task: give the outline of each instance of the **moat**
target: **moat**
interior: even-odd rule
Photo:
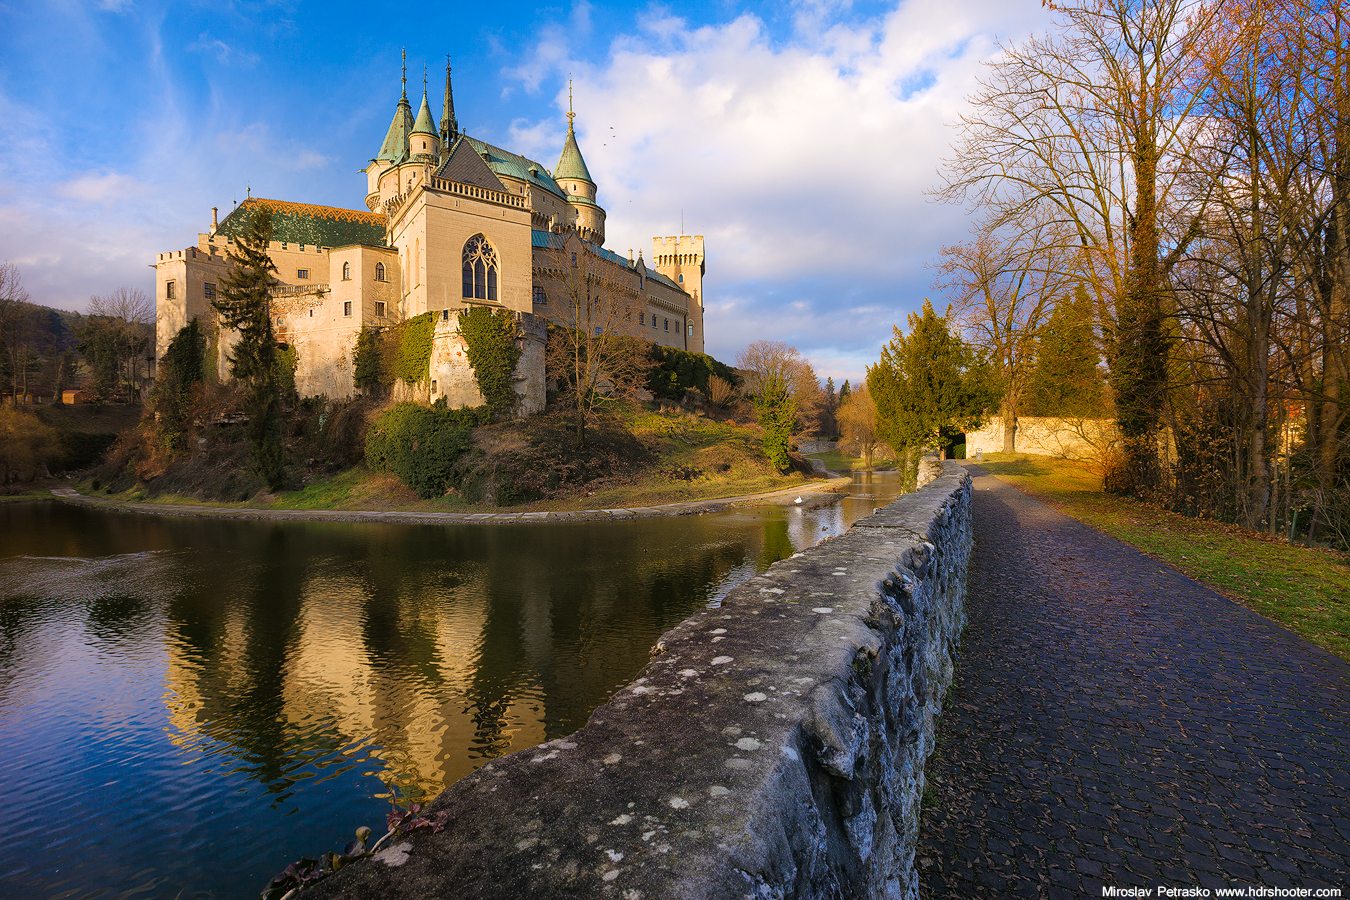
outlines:
[[[425,526],[239,522],[108,513],[50,503],[0,505],[0,738],[10,750],[0,808],[9,831],[0,858],[0,895],[68,897],[255,897],[267,880],[296,858],[340,848],[363,823],[380,835],[391,798],[421,801],[490,759],[572,732],[647,663],[649,649],[662,633],[774,562],[836,533],[897,495],[895,474],[859,475],[845,500],[822,508],[756,507],[698,516],[597,523]]]

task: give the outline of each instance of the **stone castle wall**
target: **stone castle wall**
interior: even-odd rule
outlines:
[[[967,568],[972,548],[971,485],[963,468],[948,461],[935,481],[855,524],[849,532],[781,562],[729,594],[720,608],[701,611],[662,637],[650,664],[575,734],[490,763],[447,789],[429,808],[450,816],[443,833],[415,832],[395,839],[378,853],[305,890],[306,897],[601,898],[707,900],[746,897],[918,899],[914,857],[926,758],[933,748],[935,720],[953,673],[953,651],[964,623]]]
[[[1016,419],[1016,452],[1075,459],[1098,459],[1104,451],[1119,439],[1115,419],[1068,419],[1048,417],[1020,417]],[[1004,431],[1003,416],[992,416],[983,428],[966,434],[966,458],[974,458],[977,450],[987,453],[1003,451],[1004,445]]]

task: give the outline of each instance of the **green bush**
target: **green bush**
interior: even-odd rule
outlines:
[[[739,384],[740,380],[732,369],[708,355],[652,344],[648,351],[653,364],[647,375],[647,388],[657,397],[678,401],[683,399],[686,391],[691,388],[696,388],[707,394],[709,376],[716,375],[734,386]]]
[[[443,495],[452,485],[452,470],[459,458],[471,445],[471,432],[474,427],[486,424],[491,420],[491,409],[485,406],[452,410],[441,407],[427,407],[407,402],[396,405],[378,418],[366,435],[366,462],[371,469],[394,473],[423,500]]]

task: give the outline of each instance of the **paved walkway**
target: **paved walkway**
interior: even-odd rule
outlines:
[[[962,656],[940,725],[937,753],[930,761],[917,862],[925,900],[986,897],[1102,898],[1104,886],[1128,887],[1170,887],[1335,887],[1350,895],[1350,666],[1179,574],[1043,505],[974,467],[976,546]]]
[[[738,506],[762,504],[791,504],[800,496],[803,506],[817,506],[838,500],[837,490],[851,482],[851,477],[843,476],[770,492],[732,497],[695,500],[643,507],[592,510],[480,513],[392,511],[264,509],[183,504],[161,504],[124,501],[81,494],[72,488],[52,488],[51,492],[58,501],[110,510],[159,515],[281,521],[374,522],[410,524],[441,524],[594,521],[700,514]]]

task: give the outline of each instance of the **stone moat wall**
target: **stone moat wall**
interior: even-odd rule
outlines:
[[[964,623],[967,568],[972,548],[971,479],[958,464],[947,462],[933,481],[855,524],[850,531],[773,566],[727,596],[720,608],[699,612],[662,637],[641,675],[593,713],[586,727],[572,735],[492,762],[450,787],[429,806],[450,816],[444,832],[414,832],[395,839],[378,853],[305,890],[302,897],[606,898],[904,898],[918,900],[914,856],[926,759],[933,747],[936,715],[953,674],[953,651]]]

